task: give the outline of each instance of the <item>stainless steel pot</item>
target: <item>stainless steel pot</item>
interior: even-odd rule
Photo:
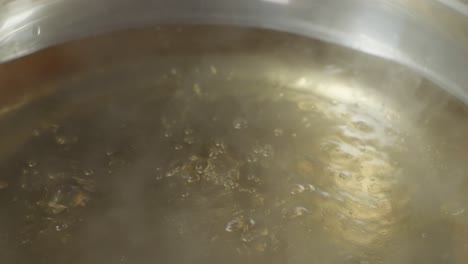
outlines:
[[[0,175],[0,223],[0,256],[11,262],[28,263],[32,260],[74,263],[148,263],[154,260],[188,263],[208,262],[295,263],[466,263],[468,259],[468,194],[468,107],[468,5],[458,0],[376,0],[237,0],[106,1],[0,0],[0,167],[5,175]]]
[[[52,1],[19,1],[3,1],[1,13],[2,25],[0,29],[0,55],[1,61],[11,60],[49,46],[85,36],[126,28],[132,28],[146,25],[179,23],[198,24],[225,24],[249,26],[287,31],[318,38],[393,60],[405,64],[429,77],[461,98],[467,99],[463,89],[468,80],[464,70],[467,66],[465,61],[467,43],[466,22],[467,8],[463,1],[451,0],[429,1],[345,1],[301,1],[277,0],[224,2],[226,1],[139,1],[135,3],[131,1],[86,1],[74,2]]]

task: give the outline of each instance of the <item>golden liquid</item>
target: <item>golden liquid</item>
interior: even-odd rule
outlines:
[[[3,236],[0,252],[9,263],[138,263],[441,263],[464,263],[463,252],[466,247],[466,195],[443,184],[445,176],[434,162],[438,158],[437,150],[428,150],[427,139],[411,125],[411,120],[390,109],[377,111],[364,102],[327,97],[323,92],[332,88],[303,90],[312,77],[299,77],[290,85],[259,77],[262,73],[240,74],[255,66],[255,61],[236,54],[218,52],[190,55],[176,53],[167,55],[149,55],[145,58],[119,64],[60,83],[68,87],[27,105],[14,117],[21,121],[21,115],[38,115],[40,121],[30,129],[30,138],[1,163],[0,204],[3,212],[0,231]],[[322,65],[323,73],[337,79],[356,80],[356,73],[340,64]],[[459,187],[467,181],[457,176]]]

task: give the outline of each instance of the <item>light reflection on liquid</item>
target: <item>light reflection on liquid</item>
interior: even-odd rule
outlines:
[[[396,193],[393,193],[397,179],[398,169],[394,167],[386,150],[399,143],[394,131],[391,135],[392,128],[376,120],[379,116],[369,116],[357,107],[317,102],[314,106],[331,120],[336,120],[337,125],[332,132],[318,142],[314,149],[321,148],[315,164],[303,165],[301,173],[310,175],[311,182],[316,186],[316,192],[319,197],[318,201],[314,201],[322,214],[326,215],[325,223],[327,231],[337,237],[342,243],[358,247],[371,249],[381,247],[383,243],[391,238],[393,232],[398,226],[402,214],[401,208],[405,206],[405,197],[398,197]],[[343,88],[339,91],[331,89],[346,97],[346,88]],[[324,176],[317,177],[318,172]],[[395,204],[394,199],[400,199]],[[336,98],[334,93],[332,98]]]

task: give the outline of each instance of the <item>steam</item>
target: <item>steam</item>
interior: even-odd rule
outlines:
[[[202,27],[161,27],[156,30],[132,32],[146,43],[125,41],[133,49],[119,57],[121,49],[97,49],[92,52],[101,70],[85,72],[69,82],[67,87],[9,117],[5,122],[30,122],[37,105],[47,106],[34,127],[20,126],[14,131],[28,136],[15,153],[5,152],[0,179],[0,204],[4,210],[0,218],[0,255],[17,262],[37,261],[47,263],[219,263],[301,263],[306,262],[329,263],[438,263],[463,262],[452,250],[465,241],[452,230],[465,228],[467,196],[462,193],[467,188],[465,156],[466,108],[421,77],[398,65],[320,42],[289,35],[257,30]],[[103,44],[124,37],[129,32],[104,37]],[[81,44],[96,48],[96,39]],[[108,57],[120,59],[105,63]]]

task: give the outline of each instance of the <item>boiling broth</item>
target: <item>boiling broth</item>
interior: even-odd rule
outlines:
[[[4,133],[19,135],[14,150],[2,154],[0,182],[0,250],[2,258],[11,263],[239,263],[466,263],[468,221],[465,208],[468,196],[462,192],[467,186],[463,133],[466,128],[466,108],[438,87],[402,66],[328,44],[282,33],[249,29],[168,26],[102,36],[53,48],[27,59],[38,62],[60,53],[65,65],[70,65],[70,53],[78,48],[96,56],[94,67],[86,67],[86,59],[73,55],[74,68],[59,78],[45,82],[44,92],[4,115],[2,126],[12,128]],[[136,49],[125,52],[123,46]],[[117,39],[125,43],[112,45]],[[238,39],[235,45],[228,38]]]

